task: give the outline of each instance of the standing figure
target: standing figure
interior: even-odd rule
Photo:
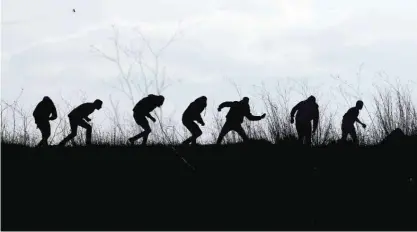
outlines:
[[[142,144],[142,145],[146,145],[148,137],[151,132],[151,129],[148,122],[146,118],[147,117],[153,121],[155,123],[156,119],[150,115],[150,112],[154,110],[157,107],[161,107],[164,102],[165,98],[161,95],[157,95],[149,94],[148,96],[142,99],[137,103],[133,109],[133,116],[136,123],[144,129],[144,131],[128,139],[128,141],[132,144],[137,140],[143,137]]]
[[[86,129],[86,144],[90,146],[91,142],[92,126],[86,122],[92,121],[91,120],[88,116],[96,110],[98,110],[102,108],[102,101],[98,99],[97,98],[94,102],[84,103],[80,105],[71,111],[68,115],[70,123],[71,133],[58,144],[61,146],[65,145],[68,141],[72,140],[73,144],[74,142],[73,138],[74,139],[77,134],[78,125],[79,126]]]
[[[319,114],[318,104],[316,103],[316,99],[314,96],[310,96],[305,100],[300,102],[292,108],[291,113],[291,124],[295,123],[294,122],[294,116],[297,111],[296,118],[296,128],[298,136],[298,139],[301,144],[311,145],[312,133],[316,132],[318,126]],[[312,131],[311,122],[313,119],[313,129]]]
[[[38,129],[40,130],[42,135],[42,139],[37,145],[37,147],[43,146],[47,146],[48,144],[48,138],[50,137],[51,131],[50,125],[49,121],[55,120],[57,117],[57,113],[56,108],[52,100],[47,96],[45,96],[42,101],[38,103],[33,112],[34,119]]]
[[[358,144],[358,141],[354,123],[357,122],[362,125],[363,128],[367,128],[365,127],[367,126],[358,119],[359,113],[359,112],[363,107],[363,101],[360,100],[356,102],[356,106],[351,108],[344,114],[342,122],[342,137],[341,139],[344,143],[347,139],[349,133],[352,139],[355,144]]]
[[[203,96],[201,96],[191,103],[190,104],[185,111],[182,116],[182,121],[184,126],[190,131],[192,135],[181,144],[187,144],[191,143],[195,145],[196,143],[197,138],[202,135],[202,131],[199,127],[194,121],[196,121],[202,125],[203,126],[205,125],[203,120],[201,117],[201,112],[206,108],[207,104],[207,97]]]
[[[247,136],[241,125],[243,121],[244,117],[252,121],[257,121],[265,118],[266,114],[259,116],[255,116],[251,114],[249,104],[249,97],[245,97],[240,101],[224,102],[219,105],[218,109],[219,113],[223,107],[231,107],[226,117],[226,121],[220,132],[217,142],[217,144],[221,144],[222,139],[228,132],[232,131],[236,131],[243,140],[245,141],[249,140]]]

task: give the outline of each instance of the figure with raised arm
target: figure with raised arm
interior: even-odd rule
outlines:
[[[252,115],[250,111],[249,102],[249,97],[245,97],[240,101],[233,101],[224,102],[219,105],[218,109],[219,113],[223,108],[227,107],[231,108],[226,116],[226,121],[221,130],[216,144],[221,144],[222,141],[225,135],[232,130],[238,133],[241,138],[245,141],[248,141],[248,138],[246,134],[241,125],[245,117],[251,121],[257,121],[265,118],[266,114],[259,116]]]

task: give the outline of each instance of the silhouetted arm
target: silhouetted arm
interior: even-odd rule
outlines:
[[[366,128],[366,124],[362,123],[359,119],[360,118],[356,118],[356,120],[355,121],[361,124],[363,128]]]
[[[315,109],[313,117],[313,133],[317,130],[319,119],[319,112],[318,105]]]
[[[35,108],[33,112],[33,116],[36,117],[37,117],[38,110],[39,104],[35,107]]]
[[[149,118],[150,119],[155,122],[157,120],[151,115],[150,115],[149,111],[145,116]]]
[[[220,104],[218,108],[218,111],[221,111],[222,108],[227,107],[231,107],[236,103],[234,102],[224,102]]]
[[[198,114],[196,118],[196,121],[202,125],[204,125],[205,124],[200,114]]]
[[[295,113],[296,113],[296,110],[297,112],[301,104],[301,102],[300,102],[292,108],[290,118],[291,116],[291,122],[293,122]]]
[[[251,121],[258,121],[264,118],[264,115],[258,116],[253,115],[250,111],[250,109],[248,109],[246,115],[245,115],[247,119],[249,119]]]
[[[57,117],[57,111],[55,106],[53,102],[51,102],[51,114],[52,114],[50,118],[48,119],[51,120],[55,120]]]
[[[83,119],[84,119],[88,122],[92,120],[87,116],[83,117]]]

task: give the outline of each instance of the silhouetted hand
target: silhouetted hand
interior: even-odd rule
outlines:
[[[57,117],[56,116],[54,117],[52,116],[48,119],[51,120],[55,120]]]
[[[154,122],[156,122],[156,119],[152,117],[151,120]]]
[[[265,113],[261,115],[261,119],[265,118],[266,114]]]
[[[91,119],[87,117],[84,119],[88,122],[92,121],[91,120]]]
[[[205,123],[203,122],[199,123],[203,126],[205,126]]]
[[[363,123],[362,126],[365,130],[366,127],[366,124]]]
[[[221,110],[221,108],[219,106],[217,110],[220,112]]]
[[[295,123],[294,122],[294,118],[291,118],[291,124]]]

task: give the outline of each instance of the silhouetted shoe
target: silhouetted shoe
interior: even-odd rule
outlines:
[[[61,147],[64,147],[66,145],[64,143],[60,143],[55,146]]]

